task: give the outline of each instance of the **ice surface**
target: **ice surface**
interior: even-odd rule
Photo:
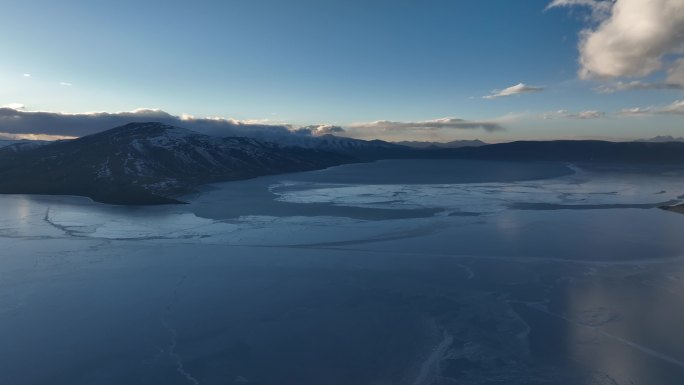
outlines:
[[[477,162],[446,162],[437,174],[402,180],[402,169],[434,169],[435,163],[374,165],[394,175],[360,175],[362,165],[308,173],[277,176],[216,185],[195,196],[188,205],[148,207],[107,206],[76,197],[0,196],[0,384],[259,384],[299,385],[500,383],[517,384],[569,383],[582,385],[639,383],[677,385],[684,376],[684,336],[679,332],[684,318],[684,216],[654,208],[657,203],[678,199],[684,192],[683,180],[676,175],[577,170],[574,175],[524,178],[505,180],[478,173]],[[441,171],[472,169],[472,176],[440,178]],[[481,169],[506,169],[507,165],[489,164]]]
[[[535,208],[534,204],[550,204],[564,206],[567,210],[576,207],[615,205],[657,205],[677,202],[684,188],[684,180],[677,177],[669,178],[661,176],[651,177],[644,175],[599,175],[578,169],[575,175],[549,180],[500,183],[423,184],[341,185],[329,185],[317,186],[317,184],[289,182],[271,187],[271,191],[278,195],[277,200],[294,203],[327,203],[342,206],[395,209],[438,208],[451,212],[495,213],[513,207],[518,208],[522,207]]]

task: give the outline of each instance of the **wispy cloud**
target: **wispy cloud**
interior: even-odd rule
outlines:
[[[484,99],[492,99],[517,95],[527,93],[541,92],[545,89],[543,87],[539,87],[527,85],[523,83],[520,83],[513,86],[505,88],[501,90],[493,90],[490,95],[483,96]]]
[[[28,78],[32,77],[30,76],[32,75],[28,73],[24,73],[23,76],[23,77]]]
[[[684,100],[677,100],[672,103],[668,105],[657,107],[652,106],[646,107],[642,107],[628,108],[621,110],[619,114],[625,116],[646,116],[656,114],[663,114],[684,115]]]
[[[357,123],[350,125],[350,128],[357,129],[373,129],[383,131],[430,131],[446,129],[482,129],[489,132],[496,131],[500,131],[504,129],[499,122],[491,121],[473,121],[450,117],[438,119],[413,122],[402,122],[385,120],[363,123]]]
[[[555,119],[559,118],[574,119],[596,119],[605,117],[606,113],[601,111],[595,110],[588,110],[577,112],[570,112],[566,110],[560,110],[548,113],[543,115],[543,119]]]
[[[614,0],[553,0],[546,8],[546,10],[562,7],[587,7],[591,12],[594,20],[600,20],[606,17],[610,13]]]
[[[70,87],[74,85],[71,83],[62,81],[62,82],[59,83],[59,85],[64,86]]]
[[[653,112],[653,108],[651,107],[636,107],[634,108],[629,108],[623,109],[618,113],[619,115],[628,116],[642,116],[651,114]]]

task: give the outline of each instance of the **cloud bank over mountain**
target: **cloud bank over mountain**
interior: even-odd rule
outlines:
[[[148,122],[153,121],[186,128],[202,133],[219,136],[236,136],[251,137],[263,139],[275,139],[292,135],[291,127],[287,125],[258,123],[220,118],[196,118],[188,115],[176,116],[158,109],[139,109],[127,112],[113,112],[67,113],[36,111],[29,111],[16,104],[0,108],[0,132],[12,135],[37,135],[63,137],[65,136],[76,137],[84,136],[133,122]]]
[[[158,109],[139,109],[127,112],[64,113],[27,110],[18,104],[10,106],[0,107],[0,136],[18,138],[38,135],[44,139],[51,137],[55,139],[67,137],[78,137],[91,134],[133,122],[156,122],[185,128],[202,133],[215,136],[226,136],[249,137],[263,140],[293,143],[305,137],[318,137],[329,134],[355,137],[376,138],[386,136],[400,136],[404,134],[427,132],[435,133],[440,131],[481,129],[488,132],[503,131],[503,127],[499,121],[475,121],[456,118],[444,118],[424,121],[406,122],[384,120],[364,123],[357,123],[345,128],[337,125],[322,124],[302,126],[294,126],[287,124],[270,124],[258,121],[244,121],[222,118],[198,118],[188,115],[177,116]]]

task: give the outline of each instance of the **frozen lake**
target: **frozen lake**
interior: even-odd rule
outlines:
[[[162,384],[361,385],[504,384],[681,384],[684,371],[684,236],[684,216],[656,208],[683,200],[684,174],[670,170],[586,167],[551,163],[511,163],[455,160],[404,160],[348,165],[325,170],[205,186],[201,193],[187,197],[188,205],[145,207],[107,206],[83,198],[7,195],[0,198],[0,384]]]

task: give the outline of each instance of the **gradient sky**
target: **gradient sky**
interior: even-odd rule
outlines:
[[[605,2],[590,0],[556,0],[558,7],[547,9],[552,0],[439,0],[289,0],[157,1],[0,1],[0,104],[21,110],[75,113],[93,111],[130,111],[140,108],[158,108],[175,115],[187,114],[199,117],[220,117],[297,125],[333,124],[348,128],[350,136],[392,139],[480,139],[494,141],[533,138],[644,138],[659,135],[684,136],[684,107],[676,104],[684,98],[684,81],[677,83],[675,64],[684,41],[664,41],[661,67],[647,73],[601,73],[606,58],[598,57],[592,71],[602,76],[580,76],[579,72],[596,56],[588,45],[583,53],[579,48],[581,30],[595,31],[616,16]],[[447,117],[500,124],[504,130],[454,127],[428,131],[419,123]],[[416,128],[379,128],[375,121],[415,123]],[[675,9],[672,35],[684,29]],[[518,84],[524,84],[492,99],[484,97]],[[682,3],[678,0],[638,0],[644,3]],[[609,88],[625,89],[606,93]]]

